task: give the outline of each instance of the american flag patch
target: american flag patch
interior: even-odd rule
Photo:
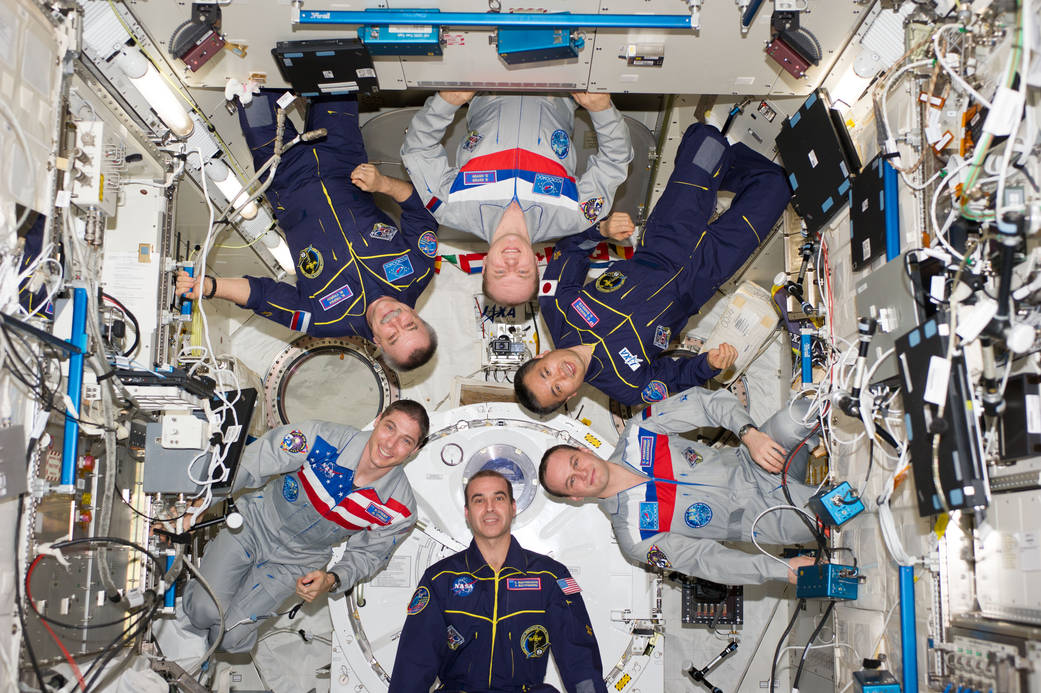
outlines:
[[[582,592],[581,589],[577,582],[573,577],[568,577],[556,580],[558,585],[564,594],[568,595]]]

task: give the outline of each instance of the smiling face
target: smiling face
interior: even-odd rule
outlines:
[[[535,362],[531,369],[524,377],[524,384],[531,392],[537,402],[544,407],[555,407],[574,396],[583,382],[587,367],[577,353],[570,349],[555,349],[535,357]]]
[[[387,470],[404,462],[417,448],[420,442],[421,433],[419,424],[411,417],[401,411],[392,411],[380,416],[362,454],[362,460],[367,461],[375,470]]]
[[[608,462],[586,450],[566,448],[555,451],[547,460],[544,479],[547,489],[553,494],[577,500],[593,497],[601,497],[609,482]]]
[[[536,291],[538,276],[537,259],[528,238],[520,234],[506,234],[494,240],[485,259],[483,269],[485,294],[498,303],[506,305],[517,305],[531,299]]]
[[[412,353],[427,346],[430,338],[424,325],[416,313],[414,309],[392,298],[382,297],[371,303],[365,315],[373,334],[373,341],[394,361],[398,363],[406,362]]]
[[[490,475],[472,479],[468,485],[465,512],[466,519],[475,538],[496,539],[510,535],[512,521],[516,514],[516,504],[510,498],[507,480],[500,475]]]

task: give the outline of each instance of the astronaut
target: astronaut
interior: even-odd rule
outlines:
[[[358,336],[375,342],[395,370],[410,370],[428,361],[436,348],[436,333],[412,308],[433,276],[438,245],[437,224],[409,183],[381,174],[367,159],[359,127],[357,99],[350,97],[325,97],[312,100],[307,117],[307,130],[325,128],[329,134],[311,144],[300,143],[285,151],[267,193],[297,264],[296,285],[261,277],[224,278],[207,276],[205,291],[199,291],[199,280],[180,273],[176,290],[190,297],[225,298],[289,328],[315,336]],[[248,105],[239,107],[240,122],[258,171],[272,155],[276,130],[275,106],[279,94],[265,90],[254,96]],[[376,205],[371,192],[385,193],[401,205],[402,215],[400,227]],[[283,141],[287,143],[297,135],[294,125],[287,119]]]
[[[814,563],[811,557],[799,556],[787,560],[725,547],[720,541],[749,541],[756,518],[769,508],[788,503],[783,493],[781,472],[795,505],[802,508],[815,490],[804,483],[810,450],[816,445],[814,425],[801,423],[809,408],[807,400],[799,400],[771,416],[759,429],[732,393],[695,387],[645,409],[641,416],[630,420],[608,461],[568,444],[554,446],[544,453],[539,470],[540,482],[548,493],[573,499],[596,498],[610,519],[620,548],[628,559],[657,568],[670,569],[723,584],[760,584],[768,580],[796,580],[797,568]],[[812,541],[814,536],[795,511],[789,509],[766,512],[755,525],[756,540],[771,544],[788,544]],[[739,435],[741,447],[717,449],[677,435],[702,426],[721,426]],[[783,468],[790,454],[787,471]]]
[[[509,691],[556,692],[555,688],[544,683],[549,651],[553,652],[564,686],[569,693],[606,693],[598,645],[576,581],[564,566],[548,557],[522,548],[510,532],[516,509],[511,484],[498,472],[483,469],[472,476],[464,490],[465,514],[474,536],[468,549],[433,564],[425,572],[407,608],[407,615],[397,650],[389,693],[428,691],[437,678],[441,684],[436,690],[444,693]]]
[[[633,151],[627,126],[607,94],[573,93],[571,99],[565,96],[481,94],[475,97],[473,92],[443,91],[429,98],[411,122],[400,154],[419,195],[440,223],[471,233],[491,244],[483,265],[485,295],[499,303],[513,306],[534,298],[538,279],[537,260],[531,244],[579,232],[607,218],[615,191],[626,178]],[[597,138],[598,153],[589,159],[586,171],[576,180],[577,155],[572,138],[575,102],[589,110]],[[456,167],[450,165],[441,141],[458,108],[469,101],[466,137],[455,154]],[[613,238],[620,241],[633,231],[622,225]]]
[[[372,432],[363,432],[343,424],[315,421],[275,428],[245,448],[232,491],[264,486],[236,502],[246,522],[237,534],[225,529],[207,544],[200,568],[225,611],[225,633],[220,647],[229,652],[248,652],[255,646],[259,624],[294,593],[308,602],[323,594],[345,590],[381,571],[416,522],[416,502],[401,464],[422,446],[430,424],[423,406],[409,399],[392,402],[376,421]],[[207,633],[209,644],[219,636],[219,615],[211,596],[194,580],[184,590],[183,609],[192,626]],[[347,540],[342,558],[327,570],[333,547]]]
[[[677,153],[675,169],[645,228],[633,259],[615,262],[595,280],[586,281],[591,243],[588,234],[564,238],[557,246],[540,285],[540,308],[556,348],[522,365],[514,379],[518,402],[537,414],[549,414],[575,395],[583,380],[626,405],[661,401],[675,392],[703,383],[734,363],[738,352],[729,344],[691,358],[675,359],[659,356],[675,334],[762,243],[791,197],[783,170],[742,144],[730,145],[715,127],[696,123],[686,130]],[[708,225],[719,189],[736,193],[728,210]]]

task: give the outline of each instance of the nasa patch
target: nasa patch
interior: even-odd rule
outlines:
[[[405,255],[385,263],[381,266],[387,281],[393,282],[413,274],[414,270],[409,257]]]
[[[471,130],[468,134],[466,139],[462,145],[463,149],[470,152],[474,151],[483,138],[476,130]]]
[[[691,505],[686,509],[684,518],[685,522],[689,527],[697,529],[705,526],[711,521],[713,514],[711,507],[704,503],[699,502]]]
[[[322,254],[312,245],[308,245],[299,252],[298,257],[298,267],[301,273],[304,277],[312,279],[318,277],[324,266],[324,260]]]
[[[438,247],[438,238],[434,231],[428,230],[421,234],[417,242],[418,249],[426,256],[432,258],[436,255]]]
[[[671,328],[665,327],[657,324],[653,341],[654,346],[664,350],[667,347],[671,337]]]
[[[644,401],[649,403],[664,400],[668,395],[668,389],[664,382],[657,380],[652,380],[645,386],[641,392],[641,396]]]
[[[464,639],[460,632],[451,625],[447,626],[447,644],[449,648],[454,651],[464,642]]]
[[[298,430],[294,430],[284,436],[280,444],[280,448],[285,451],[292,453],[304,453],[308,452],[308,446],[306,438],[302,432]]]
[[[429,590],[424,586],[420,586],[414,593],[407,608],[407,615],[414,615],[418,614],[426,607],[429,602],[430,598]]]
[[[474,590],[475,579],[464,576],[459,576],[453,583],[451,589],[452,594],[462,597],[469,596]]]
[[[282,494],[285,500],[291,503],[295,502],[299,495],[299,485],[295,478],[289,475],[286,475],[283,481]]]
[[[692,447],[687,447],[683,452],[683,454],[688,463],[691,467],[695,466],[701,462],[704,458]]]
[[[601,196],[584,201],[580,206],[585,218],[591,223],[596,221],[603,207],[604,200]]]
[[[551,147],[555,155],[560,159],[564,159],[568,156],[570,149],[570,139],[567,133],[562,129],[557,129],[552,134],[550,140]]]
[[[639,506],[639,526],[640,530],[651,531],[658,531],[659,525],[659,511],[657,502],[641,502]]]
[[[387,241],[391,241],[398,232],[396,227],[386,224],[377,222],[373,226],[369,234],[371,238]]]
[[[671,568],[671,563],[664,552],[656,545],[652,545],[647,552],[647,562],[652,566],[662,569],[666,569]]]

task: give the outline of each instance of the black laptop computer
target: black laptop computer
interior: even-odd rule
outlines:
[[[306,97],[313,96],[352,93],[375,94],[380,90],[370,54],[359,39],[323,39],[298,41],[278,42],[272,52],[283,77],[299,95]]]

